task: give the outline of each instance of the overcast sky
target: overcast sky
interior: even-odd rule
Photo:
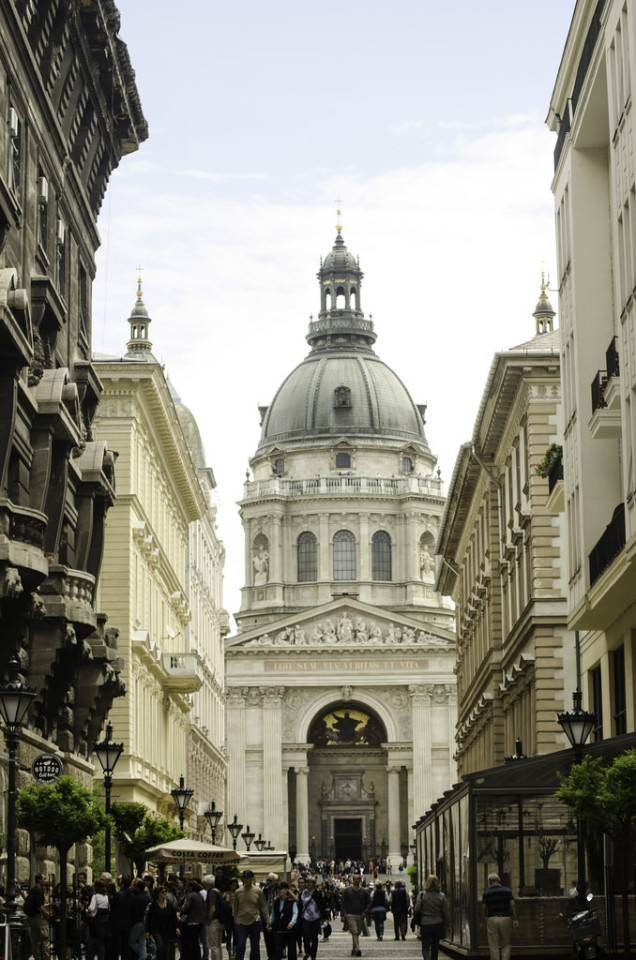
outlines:
[[[452,3],[429,0],[328,0],[318,5],[296,0],[190,1],[178,17],[174,0],[119,0],[121,35],[128,47],[151,137],[113,173],[102,210],[93,306],[94,350],[123,353],[140,264],[154,352],[197,420],[218,485],[219,531],[227,549],[225,607],[237,613],[243,574],[243,537],[237,510],[248,461],[260,438],[258,405],[268,405],[282,379],[305,357],[308,316],[319,311],[316,270],[335,239],[337,197],[342,199],[343,237],[365,271],[361,302],[379,334],[375,351],[404,381],[416,403],[427,403],[427,437],[448,482],[460,444],[469,438],[493,353],[533,337],[542,262],[556,287],[551,177],[554,140],[544,123],[575,0],[456,0]]]

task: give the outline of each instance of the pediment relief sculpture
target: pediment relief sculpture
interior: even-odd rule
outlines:
[[[398,625],[391,622],[384,629],[378,622],[367,620],[360,616],[352,617],[345,611],[336,618],[327,618],[321,621],[289,625],[274,634],[264,633],[260,636],[247,641],[242,648],[261,646],[282,647],[297,646],[339,646],[358,645],[373,646],[416,645],[430,647],[448,648],[451,644],[446,640],[431,633],[427,630]]]

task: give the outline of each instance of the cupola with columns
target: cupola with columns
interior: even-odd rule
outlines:
[[[149,339],[149,325],[151,321],[142,298],[141,276],[138,276],[137,293],[137,298],[128,320],[130,327],[130,338],[127,344],[127,350],[126,357],[130,359],[140,359],[150,361],[154,360],[152,353],[152,344]]]

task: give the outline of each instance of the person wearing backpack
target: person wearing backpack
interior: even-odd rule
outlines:
[[[35,960],[49,960],[50,954],[49,909],[46,902],[46,893],[48,886],[48,881],[45,875],[38,873],[35,877],[35,883],[25,901],[23,910],[29,919],[29,930],[31,942],[31,951]]]
[[[231,920],[231,908],[222,891],[214,886],[215,878],[212,874],[203,877],[203,885],[207,892],[205,904],[206,912],[205,927],[211,960],[222,960],[222,946],[224,929],[227,922]]]

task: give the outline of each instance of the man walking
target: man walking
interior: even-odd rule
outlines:
[[[244,960],[248,937],[250,942],[250,960],[260,960],[260,943],[261,921],[266,930],[271,931],[266,899],[264,894],[260,887],[254,886],[254,873],[250,870],[245,870],[242,874],[243,885],[235,892],[233,902],[233,914],[236,927],[235,944],[236,952],[235,956],[236,960]]]
[[[361,886],[361,879],[359,873],[353,873],[351,879],[351,886],[347,886],[342,894],[341,913],[345,918],[349,930],[352,936],[352,947],[351,956],[360,957],[361,953],[359,946],[359,937],[362,931],[363,919],[369,904],[369,892]]]
[[[490,953],[490,960],[510,960],[510,952],[512,933],[512,927],[518,927],[516,904],[511,889],[501,883],[498,873],[489,873],[488,878],[489,887],[483,893],[480,909],[481,927],[486,929]]]
[[[49,908],[46,902],[46,893],[48,886],[48,881],[45,875],[38,873],[35,877],[35,884],[25,902],[25,912],[29,918],[29,929],[31,941],[31,951],[35,960],[50,960]]]

